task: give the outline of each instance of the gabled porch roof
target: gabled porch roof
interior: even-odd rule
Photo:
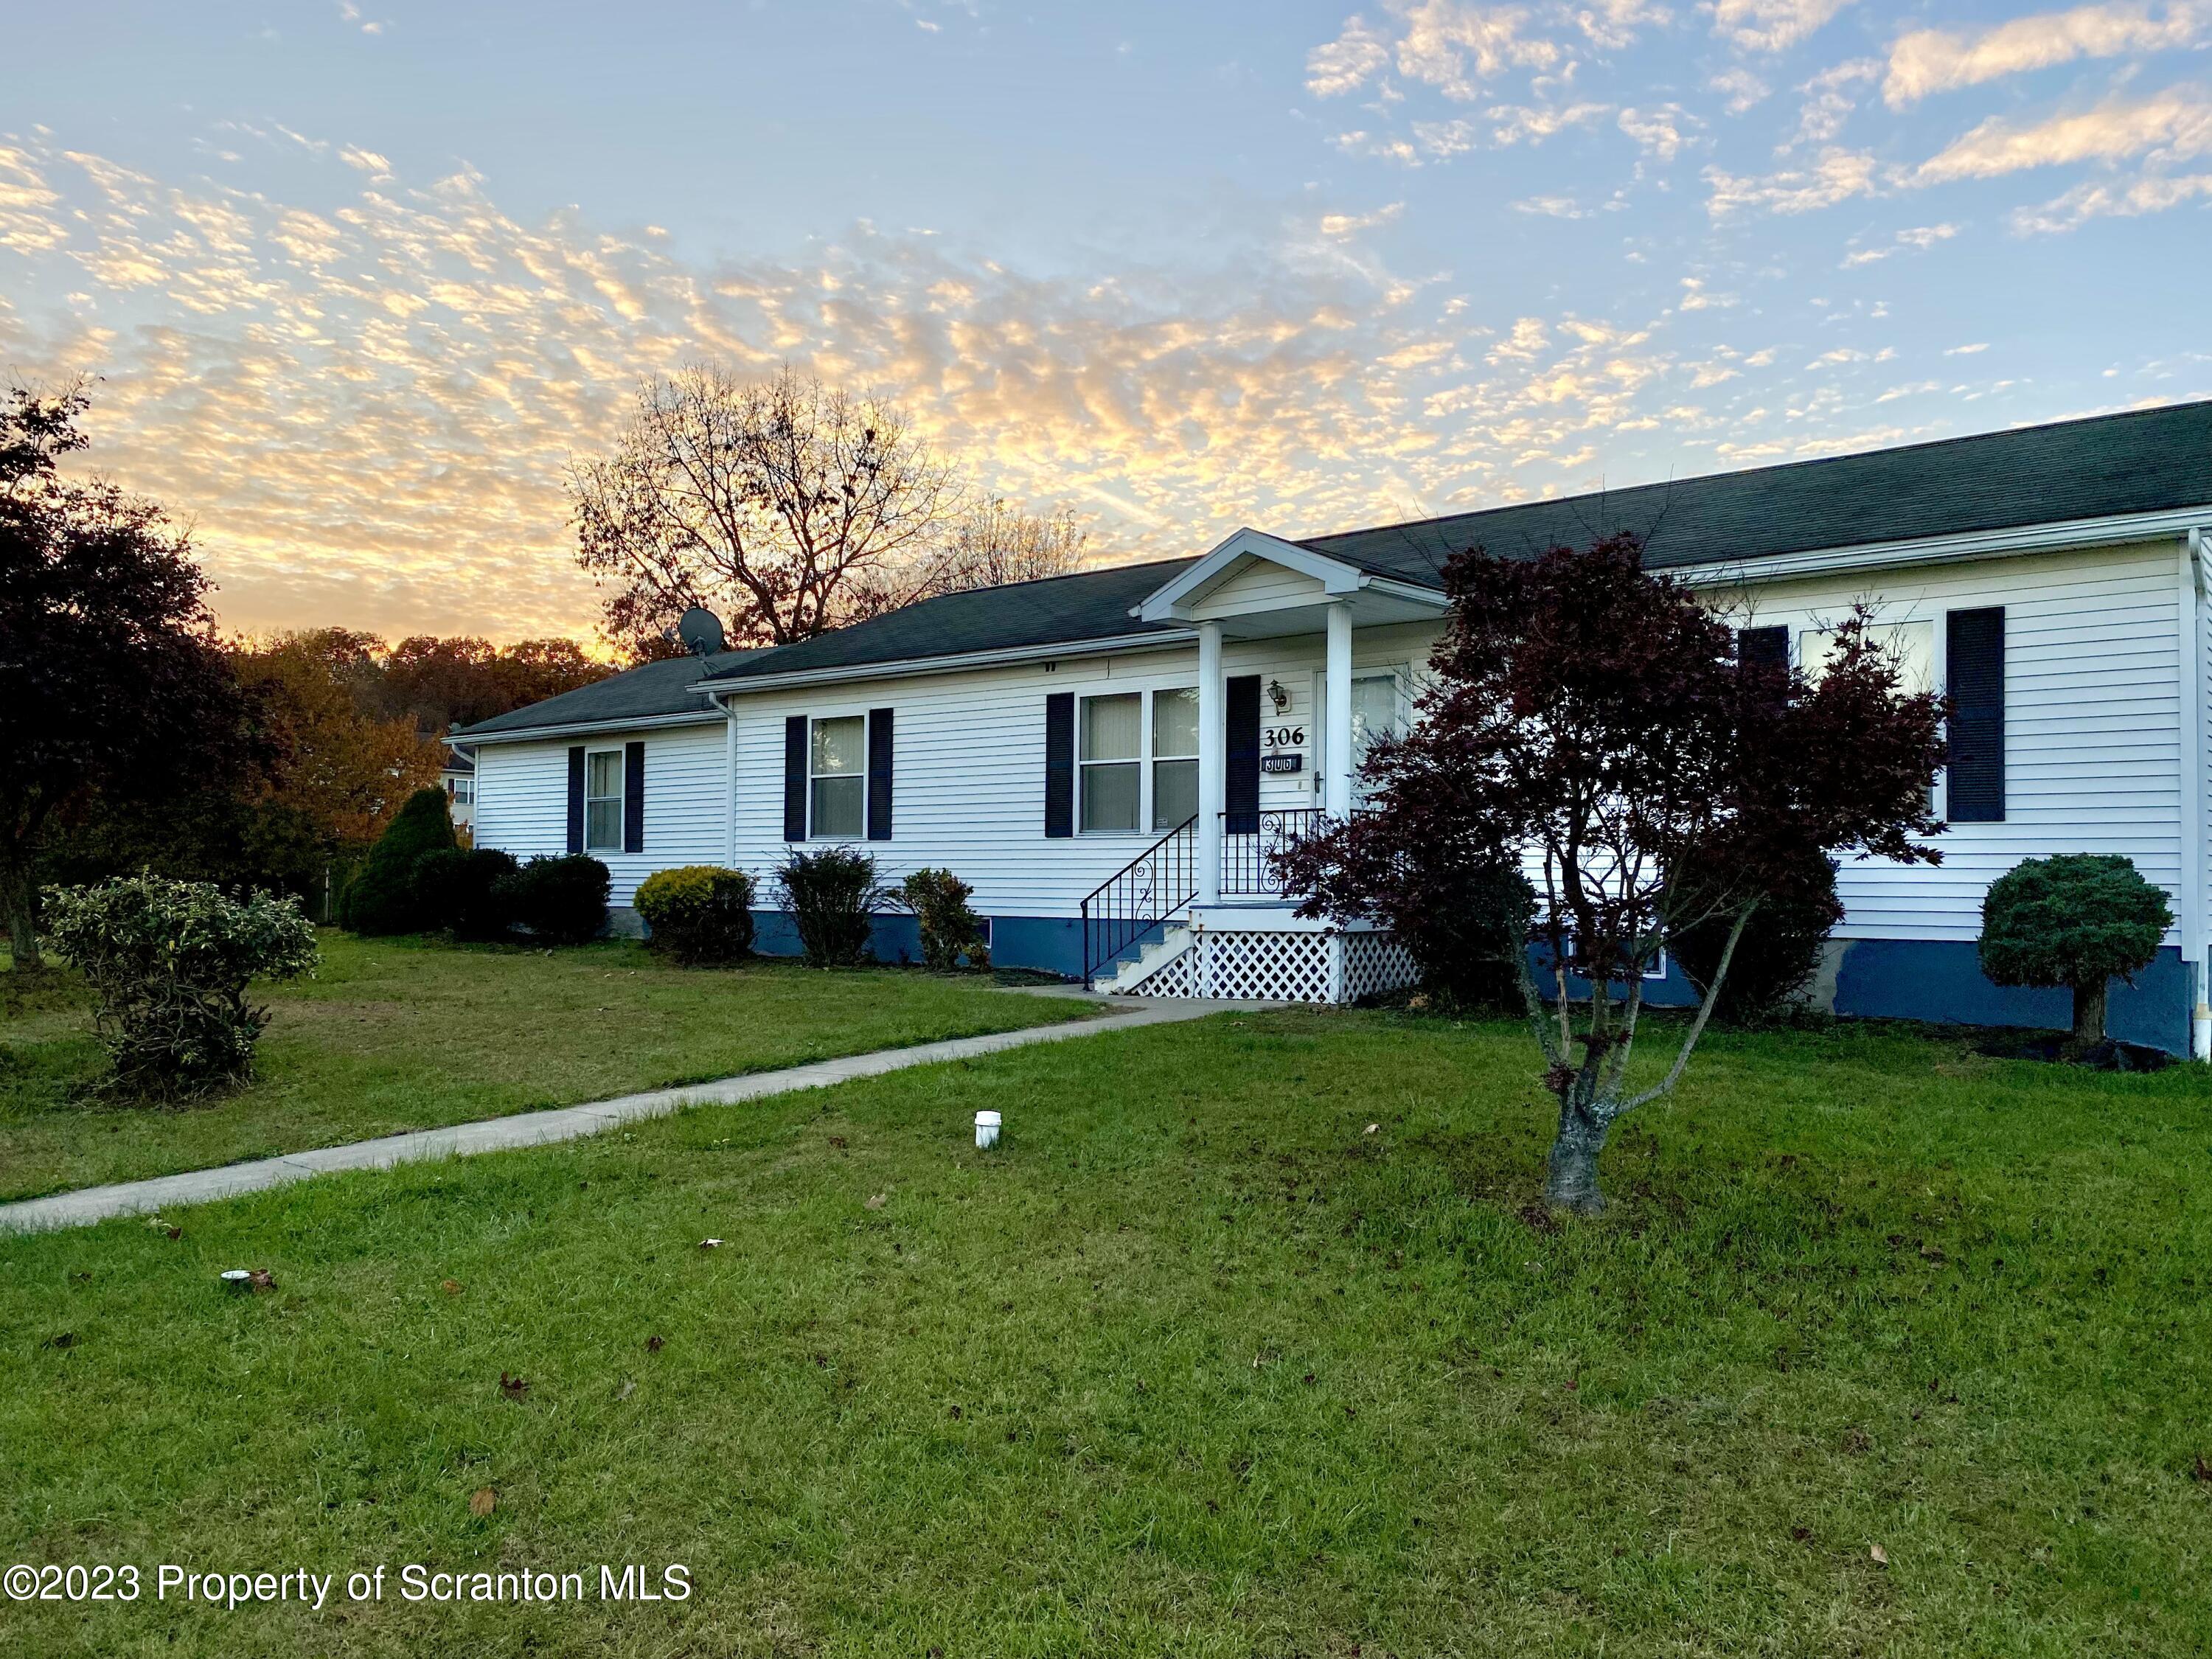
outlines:
[[[1248,638],[1322,632],[1331,606],[1344,606],[1355,627],[1434,620],[1447,606],[1440,583],[1432,576],[1424,580],[1383,574],[1247,526],[1240,529],[1146,597],[1130,614],[1153,624],[1218,623],[1227,637]]]

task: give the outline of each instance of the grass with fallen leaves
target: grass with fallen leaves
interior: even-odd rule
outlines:
[[[100,1098],[91,1087],[104,1070],[82,983],[62,970],[22,979],[0,969],[0,1200],[198,1168],[909,1044],[1079,1017],[1083,1006],[997,991],[985,980],[886,969],[824,973],[769,960],[724,969],[675,968],[634,942],[610,942],[554,951],[450,945],[420,939],[366,939],[325,929],[315,979],[259,988],[275,1017],[260,1045],[258,1079],[248,1087],[176,1110]]]
[[[1605,1158],[1613,1212],[1560,1224],[1533,1204],[1547,1127],[1524,1033],[1413,1017],[1280,1012],[1110,1035],[672,1119],[587,1142],[294,1188],[143,1223],[0,1243],[0,1560],[337,1573],[331,1606],[0,1605],[0,1649],[45,1655],[2192,1655],[2212,1650],[2212,1116],[2203,1074],[2092,1075],[1878,1030],[1712,1036],[1678,1100],[1626,1126]],[[406,1563],[454,1572],[580,1572],[590,1595],[571,1605],[410,1604],[398,1588]],[[602,1602],[599,1564],[689,1570],[688,1601]],[[987,1105],[1006,1115],[1001,1147],[978,1154],[969,1117]],[[384,1600],[344,1601],[343,1575],[382,1565]],[[216,1275],[234,1265],[273,1276],[264,1292],[225,1295]]]

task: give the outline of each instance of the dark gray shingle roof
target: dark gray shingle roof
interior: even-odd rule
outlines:
[[[541,727],[637,720],[674,714],[711,713],[702,698],[690,690],[706,674],[752,653],[728,652],[703,658],[688,657],[650,663],[541,702],[450,732],[449,738],[460,739]]]
[[[758,677],[857,667],[968,653],[1103,640],[1174,630],[1181,625],[1143,623],[1128,612],[1194,562],[1187,559],[1125,566],[941,596],[802,642],[748,654],[712,676],[720,684]]]
[[[1547,501],[1306,539],[1303,545],[1373,572],[1431,586],[1449,556],[1475,544],[1500,557],[1531,557],[1556,544],[1584,545],[1599,535],[1626,529],[1644,537],[1651,566],[1743,561],[1781,554],[2212,504],[2212,400]],[[768,675],[852,669],[962,653],[1144,635],[1169,627],[1137,622],[1128,611],[1193,562],[1186,559],[1126,566],[939,597],[791,646],[654,663],[453,733],[455,738],[705,711],[696,686],[708,678],[728,684]]]
[[[1646,538],[1646,563],[1654,567],[1741,561],[1784,554],[2212,504],[2212,400],[2158,408],[1515,506],[1307,539],[1303,545],[1386,575],[1433,585],[1445,559],[1474,544],[1501,558],[1532,557],[1555,545],[1586,545],[1599,536],[1624,529]]]

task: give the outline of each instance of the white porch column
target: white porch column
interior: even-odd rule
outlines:
[[[1352,803],[1352,622],[1348,601],[1331,602],[1327,613],[1326,672],[1323,808],[1333,818],[1348,817]]]
[[[1218,620],[1199,623],[1199,749],[1196,844],[1198,903],[1204,906],[1218,904],[1221,857],[1221,816],[1224,802],[1225,691],[1222,669],[1222,628]]]

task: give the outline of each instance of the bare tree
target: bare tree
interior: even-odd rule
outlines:
[[[946,545],[928,568],[915,597],[1023,582],[1071,574],[1080,568],[1090,536],[1066,508],[1050,517],[1031,514],[997,496],[973,502],[956,521]]]
[[[633,647],[670,635],[684,608],[697,604],[719,611],[732,641],[780,644],[800,641],[902,600],[959,497],[955,476],[890,404],[873,396],[854,397],[787,367],[768,381],[744,382],[710,363],[643,382],[631,418],[610,456],[573,463],[568,477],[582,566],[611,591],[605,607],[607,633]]]

